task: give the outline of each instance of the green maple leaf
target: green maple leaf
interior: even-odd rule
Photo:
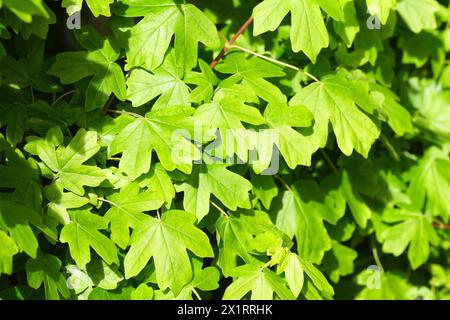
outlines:
[[[113,290],[117,288],[119,282],[123,281],[123,277],[117,269],[115,265],[110,266],[100,259],[96,259],[89,262],[83,270],[74,265],[68,265],[66,268],[67,273],[70,275],[67,280],[67,285],[78,294],[79,294],[89,288],[98,287],[107,290]]]
[[[72,257],[80,268],[84,268],[91,259],[90,247],[92,247],[106,263],[111,264],[113,263],[119,265],[119,262],[117,254],[117,249],[113,242],[99,231],[100,230],[107,229],[109,222],[106,218],[94,214],[87,210],[72,210],[70,212],[71,222],[65,225],[61,231],[60,237],[60,241],[64,243],[68,243],[70,251]]]
[[[219,83],[219,79],[211,69],[209,65],[203,60],[199,59],[199,65],[201,72],[190,71],[185,75],[184,81],[189,84],[196,85],[195,89],[191,91],[189,98],[189,102],[198,103],[207,102],[211,100],[214,94],[214,86]]]
[[[291,238],[295,236],[297,240],[298,253],[302,258],[319,263],[322,259],[325,252],[331,248],[331,240],[324,225],[323,219],[331,220],[330,213],[334,210],[324,203],[324,199],[318,186],[313,180],[302,180],[292,185],[290,190],[285,191],[282,196],[282,205],[276,216],[276,226]]]
[[[27,23],[31,23],[35,17],[32,16],[40,16],[45,18],[49,18],[49,15],[42,0],[25,0],[21,1],[9,0],[2,0],[3,4],[10,10],[15,14],[22,20]]]
[[[399,40],[399,48],[403,51],[402,62],[404,64],[414,64],[417,68],[421,68],[427,64],[429,60],[438,61],[445,59],[445,46],[443,42],[444,40],[437,31],[433,30],[434,31],[422,31],[421,33],[412,35],[407,38]]]
[[[175,197],[175,189],[171,179],[167,172],[160,163],[157,163],[153,166],[152,166],[149,173],[142,176],[139,180],[139,185],[142,187],[147,187],[150,191],[158,193],[164,200],[167,208],[170,208],[172,201]]]
[[[7,141],[11,143],[14,147],[18,143],[22,141],[24,133],[25,126],[25,122],[27,118],[27,109],[25,105],[21,103],[7,103],[0,105],[0,110],[5,117],[0,121],[0,127],[6,125],[6,135]]]
[[[450,162],[448,159],[448,151],[445,149],[439,149],[436,147],[430,147],[418,164],[412,168],[408,174],[410,182],[408,190],[408,194],[414,206],[420,210],[426,203],[426,211],[435,216],[439,215],[447,222],[450,216],[450,204],[447,200],[450,196]]]
[[[189,87],[182,81],[183,71],[177,64],[175,52],[171,51],[166,57],[162,65],[155,69],[153,73],[148,72],[143,69],[134,69],[127,80],[127,97],[132,103],[134,107],[138,107],[146,103],[159,96],[152,108],[154,110],[160,108],[175,106],[182,106],[189,105]]]
[[[145,117],[132,117],[127,115],[123,116],[129,118],[129,124],[122,129],[112,142],[110,146],[110,155],[122,153],[118,168],[128,175],[131,180],[134,180],[143,174],[148,172],[150,168],[152,153],[154,149],[164,169],[170,171],[178,169],[186,173],[190,173],[192,169],[192,161],[200,157],[199,152],[190,141],[186,140],[184,136],[187,133],[193,132],[193,120],[190,116],[194,109],[187,107],[174,107],[150,111]],[[135,143],[128,143],[131,141]]]
[[[253,186],[252,193],[256,198],[260,200],[263,205],[266,209],[270,209],[271,204],[273,199],[278,195],[278,189],[276,185],[272,176],[265,176],[256,174],[251,170],[251,182]]]
[[[448,268],[445,268],[437,264],[433,264],[430,266],[430,270],[433,277],[431,278],[429,284],[435,287],[440,287],[444,286],[448,289],[450,286],[450,273]]]
[[[39,209],[42,201],[41,196],[40,178],[39,169],[37,163],[30,160],[25,159],[23,155],[16,153],[15,149],[10,148],[8,143],[8,149],[5,154],[8,160],[6,165],[0,165],[0,186],[3,188],[9,188],[14,191],[13,196],[24,205],[37,210]],[[0,135],[0,143],[2,141]]]
[[[202,270],[203,261],[199,259],[195,258],[192,261],[193,277],[191,282],[185,286],[177,296],[170,297],[171,299],[184,300],[192,300],[192,294],[198,295],[197,289],[204,291],[211,291],[215,290],[219,288],[220,272],[216,267],[207,267]],[[169,291],[169,295],[174,293],[170,292]]]
[[[316,289],[320,292],[325,295],[334,295],[334,290],[320,270],[316,267],[309,261],[305,260],[300,257],[299,258],[301,265],[304,270],[306,275],[305,279],[308,286],[312,283]]]
[[[354,261],[358,255],[356,251],[338,242],[339,241],[332,240],[332,250],[325,255],[323,263],[325,267],[326,272],[330,275],[330,279],[337,284],[340,278],[340,277],[352,274],[354,271]]]
[[[325,277],[311,262],[301,258],[301,257],[294,253],[288,253],[277,267],[277,274],[284,273],[289,287],[296,298],[302,291],[306,297],[309,295],[308,291],[313,290],[317,295],[316,299],[322,298],[320,293],[327,294],[334,294],[334,291],[332,287],[328,282]]]
[[[154,260],[158,285],[162,290],[169,288],[177,295],[184,286],[192,280],[193,274],[188,254],[186,250],[190,250],[194,254],[199,257],[213,257],[214,254],[206,234],[194,226],[196,220],[194,215],[181,210],[171,210],[162,214],[161,219],[150,217],[143,221],[134,229],[131,239],[131,246],[124,260],[125,272],[125,277],[128,279],[137,275],[145,266],[152,257]]]
[[[255,125],[259,125],[265,122],[261,114],[257,108],[246,105],[243,96],[236,95],[224,90],[218,90],[210,103],[204,104],[196,109],[195,118],[203,122],[207,123],[210,128],[218,128],[224,138],[226,135],[226,130],[233,129],[245,129],[241,122],[249,123]]]
[[[347,47],[351,47],[356,36],[359,33],[360,29],[359,21],[354,1],[350,0],[339,0],[340,4],[343,9],[344,13],[344,21],[334,21],[334,27],[336,31],[344,42]]]
[[[313,126],[313,133],[308,137],[319,147],[325,147],[328,135],[328,123],[331,122],[337,141],[338,146],[344,154],[350,155],[354,149],[367,158],[371,146],[379,135],[379,129],[372,119],[359,109],[361,108],[366,112],[372,112],[378,106],[373,99],[368,93],[368,88],[361,83],[347,78],[343,72],[335,75],[329,75],[323,78],[321,82],[316,82],[304,88],[291,100],[290,104],[297,105],[303,105],[313,113],[315,122]]]
[[[39,254],[36,259],[29,259],[26,264],[27,280],[29,286],[34,289],[37,289],[44,285],[45,296],[46,300],[59,300],[61,296],[67,299],[69,296],[69,291],[67,287],[66,280],[61,270],[61,266],[62,264],[59,258],[50,254]]]
[[[448,108],[448,102],[450,98],[450,91],[440,89],[441,84],[428,80],[415,78],[411,80],[411,89],[410,96],[416,112],[416,121],[425,128],[433,132],[433,135],[437,135],[437,140],[446,143],[450,134],[450,108]]]
[[[277,135],[275,143],[278,149],[289,167],[293,169],[298,165],[310,166],[311,162],[311,156],[316,150],[316,146],[312,143],[312,139],[296,130],[295,128],[308,127],[312,125],[312,115],[310,111],[304,107],[298,105],[276,104],[269,104],[264,113],[267,124],[270,129],[274,130]],[[267,145],[267,152],[272,153],[272,145]],[[270,160],[271,156],[266,158]],[[289,113],[289,117],[285,116]]]
[[[132,182],[121,189],[119,193],[115,193],[108,198],[111,207],[104,216],[111,221],[111,239],[120,247],[124,249],[128,246],[130,236],[129,233],[129,228],[134,229],[143,220],[148,216],[142,213],[144,212],[158,209],[163,205],[164,201],[160,193],[152,191],[138,192],[140,191],[139,184]]]
[[[219,247],[219,253],[218,264],[221,268],[224,275],[229,276],[232,271],[237,265],[238,262],[237,257],[241,258],[246,263],[254,263],[257,261],[255,256],[257,253],[256,246],[261,243],[258,236],[270,234],[274,236],[269,238],[279,240],[278,234],[274,234],[275,227],[267,214],[261,211],[243,212],[239,211],[227,217],[221,216],[216,223],[216,229],[218,233]]]
[[[37,0],[23,0],[19,5],[15,6],[16,0],[12,7],[17,11],[13,11],[17,17],[8,13],[5,14],[5,21],[14,32],[20,34],[27,42],[33,39],[32,34],[42,39],[46,39],[50,24],[56,24],[56,17],[53,11],[49,7],[48,5],[43,2],[38,4],[40,8],[36,8]],[[42,8],[45,12],[41,12]],[[21,68],[23,68],[22,64]]]
[[[276,0],[266,0],[256,6],[253,11],[254,23],[254,27],[253,34],[256,36],[265,32],[276,30],[286,15],[291,11],[291,30],[290,35],[292,48],[294,52],[303,51],[314,64],[318,55],[322,49],[328,47],[329,43],[329,37],[319,5],[316,1],[298,0],[286,0],[282,1]]]
[[[395,209],[387,210],[383,214],[383,220],[387,222],[398,223],[386,229],[380,234],[380,238],[383,243],[383,251],[398,256],[404,252],[409,244],[408,256],[411,266],[414,270],[427,261],[430,253],[430,243],[434,245],[438,245],[438,238],[435,230],[433,229],[431,219],[422,213],[406,209],[395,210]]]
[[[107,17],[111,16],[110,9],[110,4],[114,2],[114,0],[85,0],[89,8],[95,17],[97,17],[100,15],[107,16]],[[62,7],[67,8],[67,12],[69,16],[76,12],[80,12],[83,4],[83,0],[62,0]]]
[[[303,287],[304,281],[304,271],[301,265],[300,258],[294,253],[289,253],[277,267],[277,274],[280,274],[284,272],[286,280],[288,285],[295,297],[298,297]]]
[[[115,61],[120,57],[120,51],[110,39],[102,39],[96,32],[89,29],[85,29],[85,34],[79,36],[78,40],[88,51],[77,51],[60,53],[56,57],[56,61],[48,71],[49,74],[60,78],[61,83],[66,84],[74,83],[84,78],[93,76],[86,91],[85,100],[85,110],[90,111],[103,108],[112,93],[121,101],[126,100],[126,88],[125,79],[121,67]]]
[[[326,201],[329,205],[331,207],[335,209],[337,219],[334,220],[336,221],[345,214],[346,206],[348,206],[356,222],[361,228],[365,228],[372,214],[370,209],[352,182],[346,169],[337,174],[332,174],[324,179],[321,185],[322,189],[326,192]]]
[[[133,287],[129,286],[125,286],[127,287],[121,287],[116,290],[112,291],[110,291],[97,287],[90,291],[88,296],[87,297],[88,300],[104,300],[102,301],[111,300],[120,300],[122,301],[127,300],[131,300],[133,295],[136,291]]]
[[[227,164],[212,164],[210,165],[203,165],[197,169],[190,179],[179,187],[179,190],[184,192],[183,206],[186,211],[194,213],[199,221],[208,214],[210,206],[209,203],[211,194],[221,201],[222,204],[231,210],[235,211],[238,207],[243,208],[250,208],[249,192],[252,188],[251,183],[243,177],[231,171],[227,170]]]
[[[74,209],[79,208],[89,203],[89,198],[80,196],[71,192],[64,192],[62,184],[57,180],[57,181],[48,186],[45,187],[44,190],[45,197],[49,200],[47,212],[48,215],[63,224],[66,224],[70,222],[70,217],[67,209]]]
[[[336,21],[345,21],[344,8],[340,0],[312,0],[319,4],[322,10],[324,11]]]
[[[397,0],[366,0],[369,15],[376,16],[380,19],[381,24],[385,25],[389,17],[391,11],[395,8]]]
[[[192,290],[192,288],[197,288],[203,291],[211,291],[215,290],[219,288],[220,272],[216,267],[207,267],[203,269],[196,267],[196,263],[193,263],[193,267],[194,275],[193,279],[188,288]]]
[[[379,110],[388,118],[387,122],[394,132],[400,136],[402,136],[406,133],[413,133],[413,126],[411,116],[409,112],[398,102],[399,98],[390,90],[380,85],[373,83],[375,84],[371,84],[372,94],[375,95],[380,96],[383,102],[380,106]]]
[[[3,230],[0,230],[0,241],[2,244],[2,248],[0,251],[0,274],[2,273],[6,274],[11,275],[13,270],[13,256],[19,252],[19,249],[14,240],[7,235]]]
[[[379,270],[366,270],[357,276],[357,283],[365,288],[355,297],[359,300],[409,300],[406,293],[410,290],[410,286],[406,279],[404,274],[395,272],[382,272]]]
[[[84,195],[84,191],[83,186],[89,186],[94,187],[99,185],[106,177],[104,172],[99,167],[84,165],[83,164],[100,150],[100,146],[97,141],[97,133],[93,131],[87,131],[81,128],[70,142],[66,148],[56,143],[49,142],[49,138],[50,130],[46,139],[38,140],[36,148],[36,152],[39,157],[54,174],[55,181],[59,182],[64,188],[78,195]]]
[[[287,287],[285,281],[269,269],[256,265],[245,265],[236,268],[233,272],[232,275],[235,279],[232,284],[227,287],[223,296],[223,300],[241,300],[247,293],[251,292],[251,296],[250,299],[255,300],[272,300],[274,297],[274,292],[281,300],[295,300],[295,297]]]
[[[265,122],[263,117],[257,108],[247,105],[243,96],[224,90],[218,90],[211,102],[202,105],[195,110],[194,116],[194,120],[201,124],[206,132],[206,137],[209,133],[213,134],[217,129],[220,137],[204,150],[208,155],[220,157],[234,157],[235,153],[242,161],[246,161],[249,155],[247,150],[251,150],[254,143],[253,138],[254,136],[252,132],[247,131],[243,123],[248,123],[254,125],[259,125]]]
[[[260,125],[266,123],[260,112],[257,108],[247,105],[243,96],[234,94],[225,90],[218,90],[211,102],[204,104],[197,108],[194,115],[194,119],[198,121],[204,125],[205,129],[213,131],[218,130],[220,134],[220,138],[221,144],[216,151],[220,155],[233,157],[235,153],[241,159],[246,160],[248,156],[248,150],[251,149],[252,142],[251,137],[246,131],[243,122],[255,125]]]
[[[150,287],[148,287],[144,282],[137,287],[135,291],[131,293],[131,300],[152,300],[154,294],[154,290]]]
[[[230,53],[221,63],[217,65],[215,69],[220,72],[226,74],[231,74],[232,76],[225,80],[226,82],[241,83],[246,88],[248,88],[253,91],[256,95],[269,102],[281,102],[286,101],[286,98],[278,87],[269,82],[264,78],[281,77],[285,75],[285,74],[279,66],[256,57],[253,57],[249,59],[246,58],[246,53]]]
[[[437,29],[437,23],[435,15],[440,8],[440,4],[434,0],[424,0],[420,1],[410,0],[398,0],[397,4],[396,9],[405,22],[411,30],[415,33],[419,33],[425,29]]]
[[[37,254],[38,244],[37,238],[31,226],[32,225],[45,234],[51,239],[56,240],[56,233],[43,223],[41,215],[37,212],[29,208],[22,205],[6,199],[0,198],[0,228],[8,231],[9,235],[15,242],[20,251],[27,253],[30,257],[35,258]],[[5,240],[11,244],[10,249],[5,249],[6,253],[13,251],[15,246],[9,240]]]
[[[178,62],[183,71],[188,71],[197,65],[198,43],[200,42],[204,44],[208,47],[214,48],[219,46],[220,42],[216,28],[213,22],[200,10],[195,6],[191,4],[180,3],[180,1],[165,1],[162,3],[158,0],[144,1],[134,1],[126,0],[123,5],[130,5],[123,14],[127,16],[145,16],[137,25],[130,29],[129,50],[127,53],[129,67],[138,67],[144,65],[151,71],[158,67],[162,63],[165,54],[170,44],[173,35],[175,35],[174,46]]]

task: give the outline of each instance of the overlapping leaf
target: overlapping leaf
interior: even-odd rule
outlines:
[[[206,235],[201,230],[194,226],[195,216],[184,211],[176,210],[171,210],[162,214],[161,219],[152,218],[150,217],[143,221],[133,232],[131,240],[131,247],[126,256],[124,261],[125,271],[125,277],[128,278],[135,276],[142,270],[152,257],[155,265],[157,279],[159,287],[164,290],[169,287],[175,294],[179,293],[185,284],[191,281],[193,275],[188,254],[186,250],[190,250],[194,254],[199,257],[214,257],[213,251]]]
[[[191,4],[179,3],[182,1],[162,1],[157,0],[145,1],[123,1],[123,6],[130,7],[123,10],[123,14],[127,16],[145,16],[139,23],[130,30],[128,61],[130,67],[137,67],[145,65],[151,71],[158,67],[162,62],[173,36],[175,35],[174,46],[177,57],[177,61],[184,71],[188,71],[197,65],[197,61],[198,43],[200,42],[209,47],[216,47],[220,45],[218,34],[215,26],[204,13],[195,6]],[[190,30],[196,30],[192,33]]]
[[[79,267],[84,268],[89,261],[91,261],[91,255],[90,248],[92,247],[97,254],[108,264],[119,264],[117,249],[113,242],[99,231],[108,228],[109,221],[105,218],[97,215],[87,210],[74,210],[70,212],[71,222],[65,225],[61,231],[60,237],[60,241],[64,243],[68,243],[71,255]]]
[[[344,154],[349,155],[355,150],[367,158],[371,146],[379,135],[379,130],[376,124],[365,112],[372,112],[376,105],[375,101],[370,96],[366,87],[360,83],[347,78],[343,73],[339,74],[326,76],[322,81],[313,83],[300,91],[292,100],[290,104],[303,105],[313,113],[315,122],[313,126],[313,133],[308,137],[318,147],[324,147],[327,141],[328,133],[328,123],[331,122],[336,138],[338,146]]]
[[[35,146],[37,155],[54,174],[54,179],[58,182],[66,189],[80,195],[84,195],[84,186],[98,186],[106,177],[105,173],[98,167],[82,164],[92,157],[99,151],[100,147],[97,141],[97,133],[92,131],[87,131],[81,128],[66,147],[61,146],[58,142],[52,142],[49,133],[46,139],[38,140]]]
[[[199,152],[189,140],[185,139],[185,135],[193,131],[193,119],[189,116],[193,113],[193,109],[188,107],[174,107],[157,110],[153,110],[144,117],[135,117],[127,116],[130,122],[113,140],[110,147],[110,154],[113,155],[123,153],[118,167],[129,176],[132,180],[149,171],[152,157],[152,150],[155,150],[158,157],[163,167],[170,171],[176,169],[189,173],[192,169],[192,161],[199,158]],[[135,142],[130,145],[130,140]]]
[[[119,58],[120,52],[114,42],[108,39],[103,39],[92,31],[83,36],[87,38],[82,40],[82,44],[88,51],[64,52],[56,56],[56,61],[48,71],[49,74],[59,77],[62,84],[69,84],[74,83],[84,78],[93,76],[86,91],[85,102],[85,109],[88,111],[103,108],[112,93],[120,100],[125,100],[126,94],[125,78],[121,68],[115,61]]]

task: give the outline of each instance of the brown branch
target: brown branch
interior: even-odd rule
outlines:
[[[115,99],[115,95],[113,94],[108,100],[106,104],[102,110],[102,114],[104,115],[109,112],[109,108],[110,108]]]
[[[275,178],[279,180],[286,189],[287,190],[292,192],[292,189],[286,181],[278,174],[277,175],[276,173]]]
[[[233,44],[238,38],[247,28],[252,22],[254,17],[250,17],[242,26],[236,34],[229,41],[225,43],[224,47],[216,58],[211,62],[210,67],[212,69],[214,69],[217,64],[224,56]]]
[[[440,229],[450,230],[450,225],[449,225],[437,220],[436,219],[434,223],[433,221],[432,227],[433,225],[433,228]]]

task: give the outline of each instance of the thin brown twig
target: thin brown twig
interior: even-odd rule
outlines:
[[[432,228],[441,229],[450,230],[450,225],[444,223],[436,219],[435,219],[432,225],[434,227]]]
[[[217,57],[211,62],[210,67],[212,69],[214,69],[217,64],[224,56],[226,52],[230,49],[233,44],[238,38],[247,28],[253,21],[253,17],[250,17],[241,27],[235,35],[227,42],[225,44],[223,48]]]
[[[62,99],[69,95],[77,92],[77,90],[71,90],[67,92],[66,92],[57,98],[52,104],[52,106],[54,105]]]
[[[338,173],[338,170],[336,166],[329,157],[323,149],[319,149],[319,150],[323,156],[326,161],[335,173]]]
[[[108,101],[102,110],[102,114],[106,114],[111,106],[114,100],[115,100],[115,96],[113,94],[109,99]]]
[[[287,190],[292,192],[292,189],[288,184],[280,175],[276,174],[275,176],[283,185]]]

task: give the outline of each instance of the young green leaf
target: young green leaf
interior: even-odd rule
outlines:
[[[440,4],[434,0],[425,0],[418,2],[411,0],[398,0],[397,4],[396,9],[405,22],[408,26],[414,33],[418,33],[425,29],[434,29],[437,27],[437,23],[435,15],[440,8]]]
[[[129,240],[129,228],[133,229],[139,225],[139,223],[147,217],[143,212],[159,209],[163,205],[164,201],[160,193],[151,191],[141,192],[138,184],[132,181],[131,183],[122,188],[120,192],[112,195],[109,199],[111,207],[104,216],[111,222],[111,238],[119,247],[124,249],[128,246]]]
[[[237,278],[225,291],[223,298],[225,300],[238,300],[243,298],[247,293],[251,291],[251,295],[250,299],[255,300],[272,300],[274,297],[274,292],[281,300],[295,300],[295,297],[287,287],[284,281],[269,269],[265,268],[264,269],[257,265],[245,265],[235,269],[232,274],[234,278]]]
[[[46,300],[59,300],[61,295],[64,299],[69,297],[69,291],[67,287],[66,280],[61,271],[62,262],[54,255],[47,254],[45,255],[38,255],[36,259],[29,259],[26,264],[27,277],[27,281],[30,287],[37,289],[43,284],[44,286],[45,296]]]
[[[155,263],[156,275],[159,287],[163,290],[169,287],[176,295],[180,292],[184,285],[191,281],[193,274],[187,250],[199,257],[213,257],[214,254],[207,236],[199,229],[194,226],[195,218],[193,214],[178,210],[171,210],[162,214],[161,219],[150,217],[141,222],[133,232],[131,239],[131,247],[126,256],[124,261],[125,271],[125,277],[128,279],[137,275],[145,266],[152,257]]]
[[[183,71],[177,63],[174,51],[171,51],[166,57],[163,64],[159,67],[155,69],[153,73],[149,73],[143,69],[134,69],[127,80],[127,97],[132,103],[134,107],[138,107],[146,103],[159,96],[152,108],[154,110],[167,107],[176,106],[185,106],[189,105],[189,87],[182,81]]]
[[[19,252],[19,249],[16,244],[14,240],[7,235],[3,230],[0,230],[0,240],[4,247],[0,251],[0,274],[3,273],[11,275],[13,270],[13,256]]]
[[[433,215],[439,215],[447,222],[450,215],[450,203],[445,199],[449,199],[450,193],[450,176],[449,172],[450,164],[446,150],[440,150],[435,147],[431,147],[417,165],[412,168],[409,174],[410,180],[410,184],[407,192],[416,208],[422,208],[426,202],[426,210]]]
[[[286,15],[291,11],[291,28],[290,35],[293,52],[303,51],[314,64],[318,55],[322,49],[328,47],[329,43],[329,37],[319,5],[316,1],[294,0],[286,0],[282,1],[274,0],[265,0],[254,8],[253,14],[254,18],[254,27],[253,34],[256,36],[265,32],[276,30]]]
[[[175,36],[174,46],[178,62],[183,71],[188,71],[197,65],[198,42],[201,42],[208,47],[217,48],[220,44],[216,27],[202,11],[192,4],[180,4],[174,1],[165,1],[162,6],[159,1],[151,1],[145,4],[137,2],[137,8],[133,8],[134,4],[130,2],[130,7],[124,14],[128,16],[145,16],[139,23],[130,30],[128,61],[130,67],[137,67],[145,65],[148,70],[152,71],[162,63],[166,52],[174,34]],[[188,30],[196,30],[192,33]]]
[[[229,209],[235,211],[238,207],[243,208],[250,208],[249,192],[252,188],[251,182],[231,171],[227,170],[227,164],[212,164],[210,165],[203,165],[196,171],[196,175],[180,186],[179,190],[184,192],[184,197],[183,206],[186,211],[195,213],[199,222],[202,218],[208,214],[210,208],[209,204],[211,193],[217,198]]]
[[[331,240],[324,225],[323,221],[331,209],[324,203],[317,184],[313,181],[307,180],[303,180],[292,185],[290,190],[285,191],[282,196],[282,207],[278,212],[276,218],[276,223],[277,227],[290,237],[296,236],[299,255],[304,258],[312,261],[318,263],[322,260],[324,253],[331,248]],[[311,190],[308,193],[302,192],[302,190]]]
[[[40,140],[37,145],[37,155],[55,175],[55,181],[59,182],[64,188],[78,195],[82,196],[85,192],[83,186],[89,186],[94,187],[99,185],[106,177],[104,172],[99,167],[84,165],[83,163],[90,159],[100,150],[100,146],[97,141],[97,133],[93,131],[87,131],[81,128],[70,142],[67,147],[60,146],[55,150],[56,147],[44,140]]]
[[[185,135],[189,135],[193,127],[193,120],[190,116],[193,110],[187,107],[174,107],[164,109],[152,110],[143,117],[134,118],[129,116],[130,122],[113,140],[110,147],[110,155],[123,154],[119,163],[119,168],[133,180],[145,173],[149,171],[151,162],[152,150],[155,150],[162,165],[165,169],[170,171],[176,169],[189,173],[192,169],[192,161],[199,158],[199,151],[195,148],[191,142],[185,139]],[[135,142],[130,145],[130,140]]]
[[[365,157],[367,157],[371,146],[379,135],[379,129],[372,119],[365,114],[360,108],[369,112],[373,111],[373,100],[359,83],[354,84],[342,74],[330,75],[318,82],[312,84],[303,89],[292,99],[290,103],[296,105],[303,105],[313,113],[315,122],[313,126],[313,133],[308,137],[318,147],[325,147],[328,135],[328,123],[331,122],[337,141],[339,147],[344,154],[350,155],[354,149]]]
[[[95,17],[97,17],[100,15],[107,16],[111,16],[110,9],[110,4],[114,2],[114,0],[85,0],[89,8]],[[62,7],[66,8],[69,16],[77,12],[81,11],[83,3],[83,0],[62,0]]]
[[[95,34],[89,36],[100,41],[95,44],[95,50],[89,51],[84,51],[64,52],[57,55],[56,60],[48,72],[51,75],[58,76],[63,84],[75,83],[81,79],[88,77],[93,76],[85,93],[85,110],[90,111],[103,108],[112,93],[120,100],[124,101],[126,97],[126,90],[125,79],[122,69],[115,61],[119,58],[120,52],[110,39],[101,39]]]
[[[421,213],[411,212],[408,210],[396,210],[392,209],[384,212],[384,220],[388,222],[399,222],[381,233],[380,237],[383,244],[383,251],[398,256],[404,252],[409,244],[408,254],[408,258],[413,269],[417,269],[421,265],[427,261],[430,253],[430,243],[436,245],[438,241],[437,235],[428,218]]]
[[[92,247],[94,250],[106,263],[111,264],[113,263],[119,265],[117,249],[113,242],[99,231],[108,228],[109,221],[105,218],[97,215],[87,210],[74,210],[69,212],[72,221],[61,229],[60,240],[63,243],[68,243],[70,251],[72,257],[80,268],[84,268],[91,259],[90,247]]]
[[[231,53],[225,58],[221,64],[217,65],[216,70],[225,74],[232,74],[229,78],[225,80],[227,82],[240,83],[243,87],[248,88],[264,100],[268,102],[285,102],[286,98],[279,88],[268,81],[264,79],[266,78],[281,77],[285,75],[281,67],[256,57],[254,57],[247,59],[245,53]]]

